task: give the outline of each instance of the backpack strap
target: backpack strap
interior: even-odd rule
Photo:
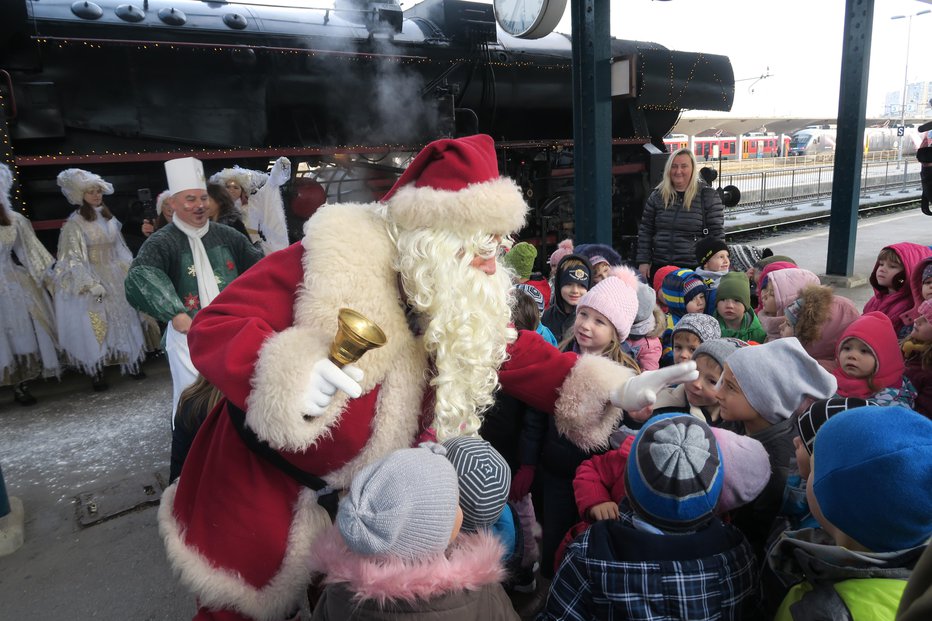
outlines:
[[[259,439],[255,432],[245,425],[245,412],[228,400],[226,404],[230,419],[240,437],[249,449],[266,460],[281,471],[299,483],[315,492],[318,504],[328,512],[331,522],[335,522],[338,504],[338,490],[330,486],[326,481],[310,472],[304,471],[285,459],[266,442]]]

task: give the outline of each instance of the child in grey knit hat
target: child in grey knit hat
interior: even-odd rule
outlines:
[[[696,349],[703,343],[709,340],[722,338],[719,322],[711,316],[703,313],[689,313],[684,315],[674,327],[672,333],[673,359],[674,364],[691,360]]]
[[[796,416],[817,400],[830,398],[838,387],[835,378],[807,353],[796,337],[787,337],[761,345],[745,347],[731,354],[724,366],[717,394],[721,418],[727,421],[739,422],[749,436],[760,441],[767,450],[770,457],[773,475],[767,487],[755,502],[743,529],[752,544],[761,549],[771,524],[780,509],[784,488],[792,466],[795,470],[795,450],[793,438],[797,436]]]
[[[652,412],[656,414],[675,412],[688,412],[692,415],[703,420],[711,426],[726,428],[730,430],[743,432],[740,423],[723,421],[720,416],[717,398],[717,387],[726,360],[735,352],[749,345],[744,341],[734,338],[715,338],[701,343],[692,354],[692,358],[696,363],[699,376],[696,380],[660,390]]]
[[[412,559],[444,551],[462,524],[463,516],[458,504],[459,488],[456,471],[445,457],[446,451],[438,445],[429,444],[415,449],[399,450],[361,470],[353,479],[349,492],[340,502],[336,524],[349,549],[361,555],[386,555]]]
[[[489,533],[461,534],[463,513],[459,505],[459,484],[456,469],[446,457],[447,450],[439,444],[425,443],[418,448],[398,450],[362,469],[355,477],[346,496],[341,499],[333,533],[315,538],[311,551],[310,570],[323,575],[324,590],[314,610],[314,620],[423,618],[423,615],[456,618],[519,619],[500,583],[504,576],[501,544]]]

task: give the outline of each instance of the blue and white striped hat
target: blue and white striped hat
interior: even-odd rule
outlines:
[[[506,504],[511,482],[510,468],[504,458],[487,442],[479,438],[462,436],[446,440],[443,445],[447,452],[447,457],[453,465],[458,474],[460,506],[463,512],[462,530],[469,532],[492,526],[499,518]]]

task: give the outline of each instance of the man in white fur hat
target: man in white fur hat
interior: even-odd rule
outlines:
[[[198,372],[191,362],[187,344],[187,334],[194,316],[207,305],[235,278],[263,257],[239,232],[225,225],[209,221],[207,210],[208,197],[202,163],[194,158],[188,157],[167,161],[165,165],[173,211],[172,222],[156,231],[145,241],[130,268],[125,282],[126,296],[132,306],[167,324],[165,340],[173,381],[173,425],[178,398],[183,390],[195,381]]]
[[[652,402],[661,386],[695,377],[693,362],[638,376],[605,358],[559,352],[533,332],[516,333],[510,324],[511,276],[497,260],[502,239],[523,227],[526,209],[520,189],[509,179],[500,177],[492,138],[481,135],[433,142],[423,149],[380,203],[325,205],[307,222],[303,241],[268,257],[236,281],[196,318],[189,336],[194,364],[228,399],[213,411],[197,434],[178,482],[165,491],[158,515],[169,560],[198,599],[197,621],[282,620],[299,608],[312,571],[306,558],[312,542],[331,522],[337,495],[363,466],[422,439],[475,435],[498,388],[554,416],[561,432],[583,448],[603,447],[623,408],[637,410]],[[356,365],[340,368],[327,359],[341,306],[357,310],[381,327],[387,337],[386,345],[365,354]]]

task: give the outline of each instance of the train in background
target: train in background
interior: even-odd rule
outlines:
[[[15,206],[29,217],[46,245],[54,245],[58,227],[70,211],[54,181],[60,169],[86,167],[110,180],[117,192],[107,200],[131,235],[145,207],[144,195],[155,196],[165,185],[163,161],[188,155],[204,159],[207,174],[234,164],[264,170],[272,157],[288,156],[298,172],[287,186],[286,208],[293,236],[299,236],[302,222],[323,202],[377,200],[394,182],[416,151],[432,139],[482,132],[495,137],[501,171],[518,182],[530,207],[528,226],[521,236],[548,245],[573,234],[574,208],[572,49],[570,36],[556,33],[531,41],[511,37],[497,26],[491,4],[459,0],[426,0],[403,11],[397,0],[338,0],[328,9],[194,0],[2,0],[0,10],[0,138],[7,146],[0,156],[16,168]],[[729,110],[734,96],[734,72],[727,56],[670,50],[652,42],[611,40],[612,57],[629,61],[629,95],[612,98],[612,178],[614,244],[623,251],[634,240],[643,202],[663,171],[663,142],[684,109]]]
[[[741,136],[740,143],[740,159],[739,157],[738,140],[737,136],[697,136],[692,138],[692,148],[699,161],[747,159],[753,159],[765,157],[778,157],[786,155],[790,144],[790,137],[784,134],[778,135],[772,132],[749,132]],[[664,144],[668,152],[672,152],[682,148],[690,148],[690,137],[684,134],[671,134],[664,138]]]
[[[864,153],[883,151],[898,151],[902,140],[903,155],[914,155],[922,139],[921,135],[916,128],[910,126],[903,129],[903,135],[899,135],[897,127],[867,127],[864,131]],[[833,125],[816,125],[806,127],[792,134],[789,149],[788,156],[813,156],[821,154],[834,152],[836,144],[836,133],[837,127]]]

